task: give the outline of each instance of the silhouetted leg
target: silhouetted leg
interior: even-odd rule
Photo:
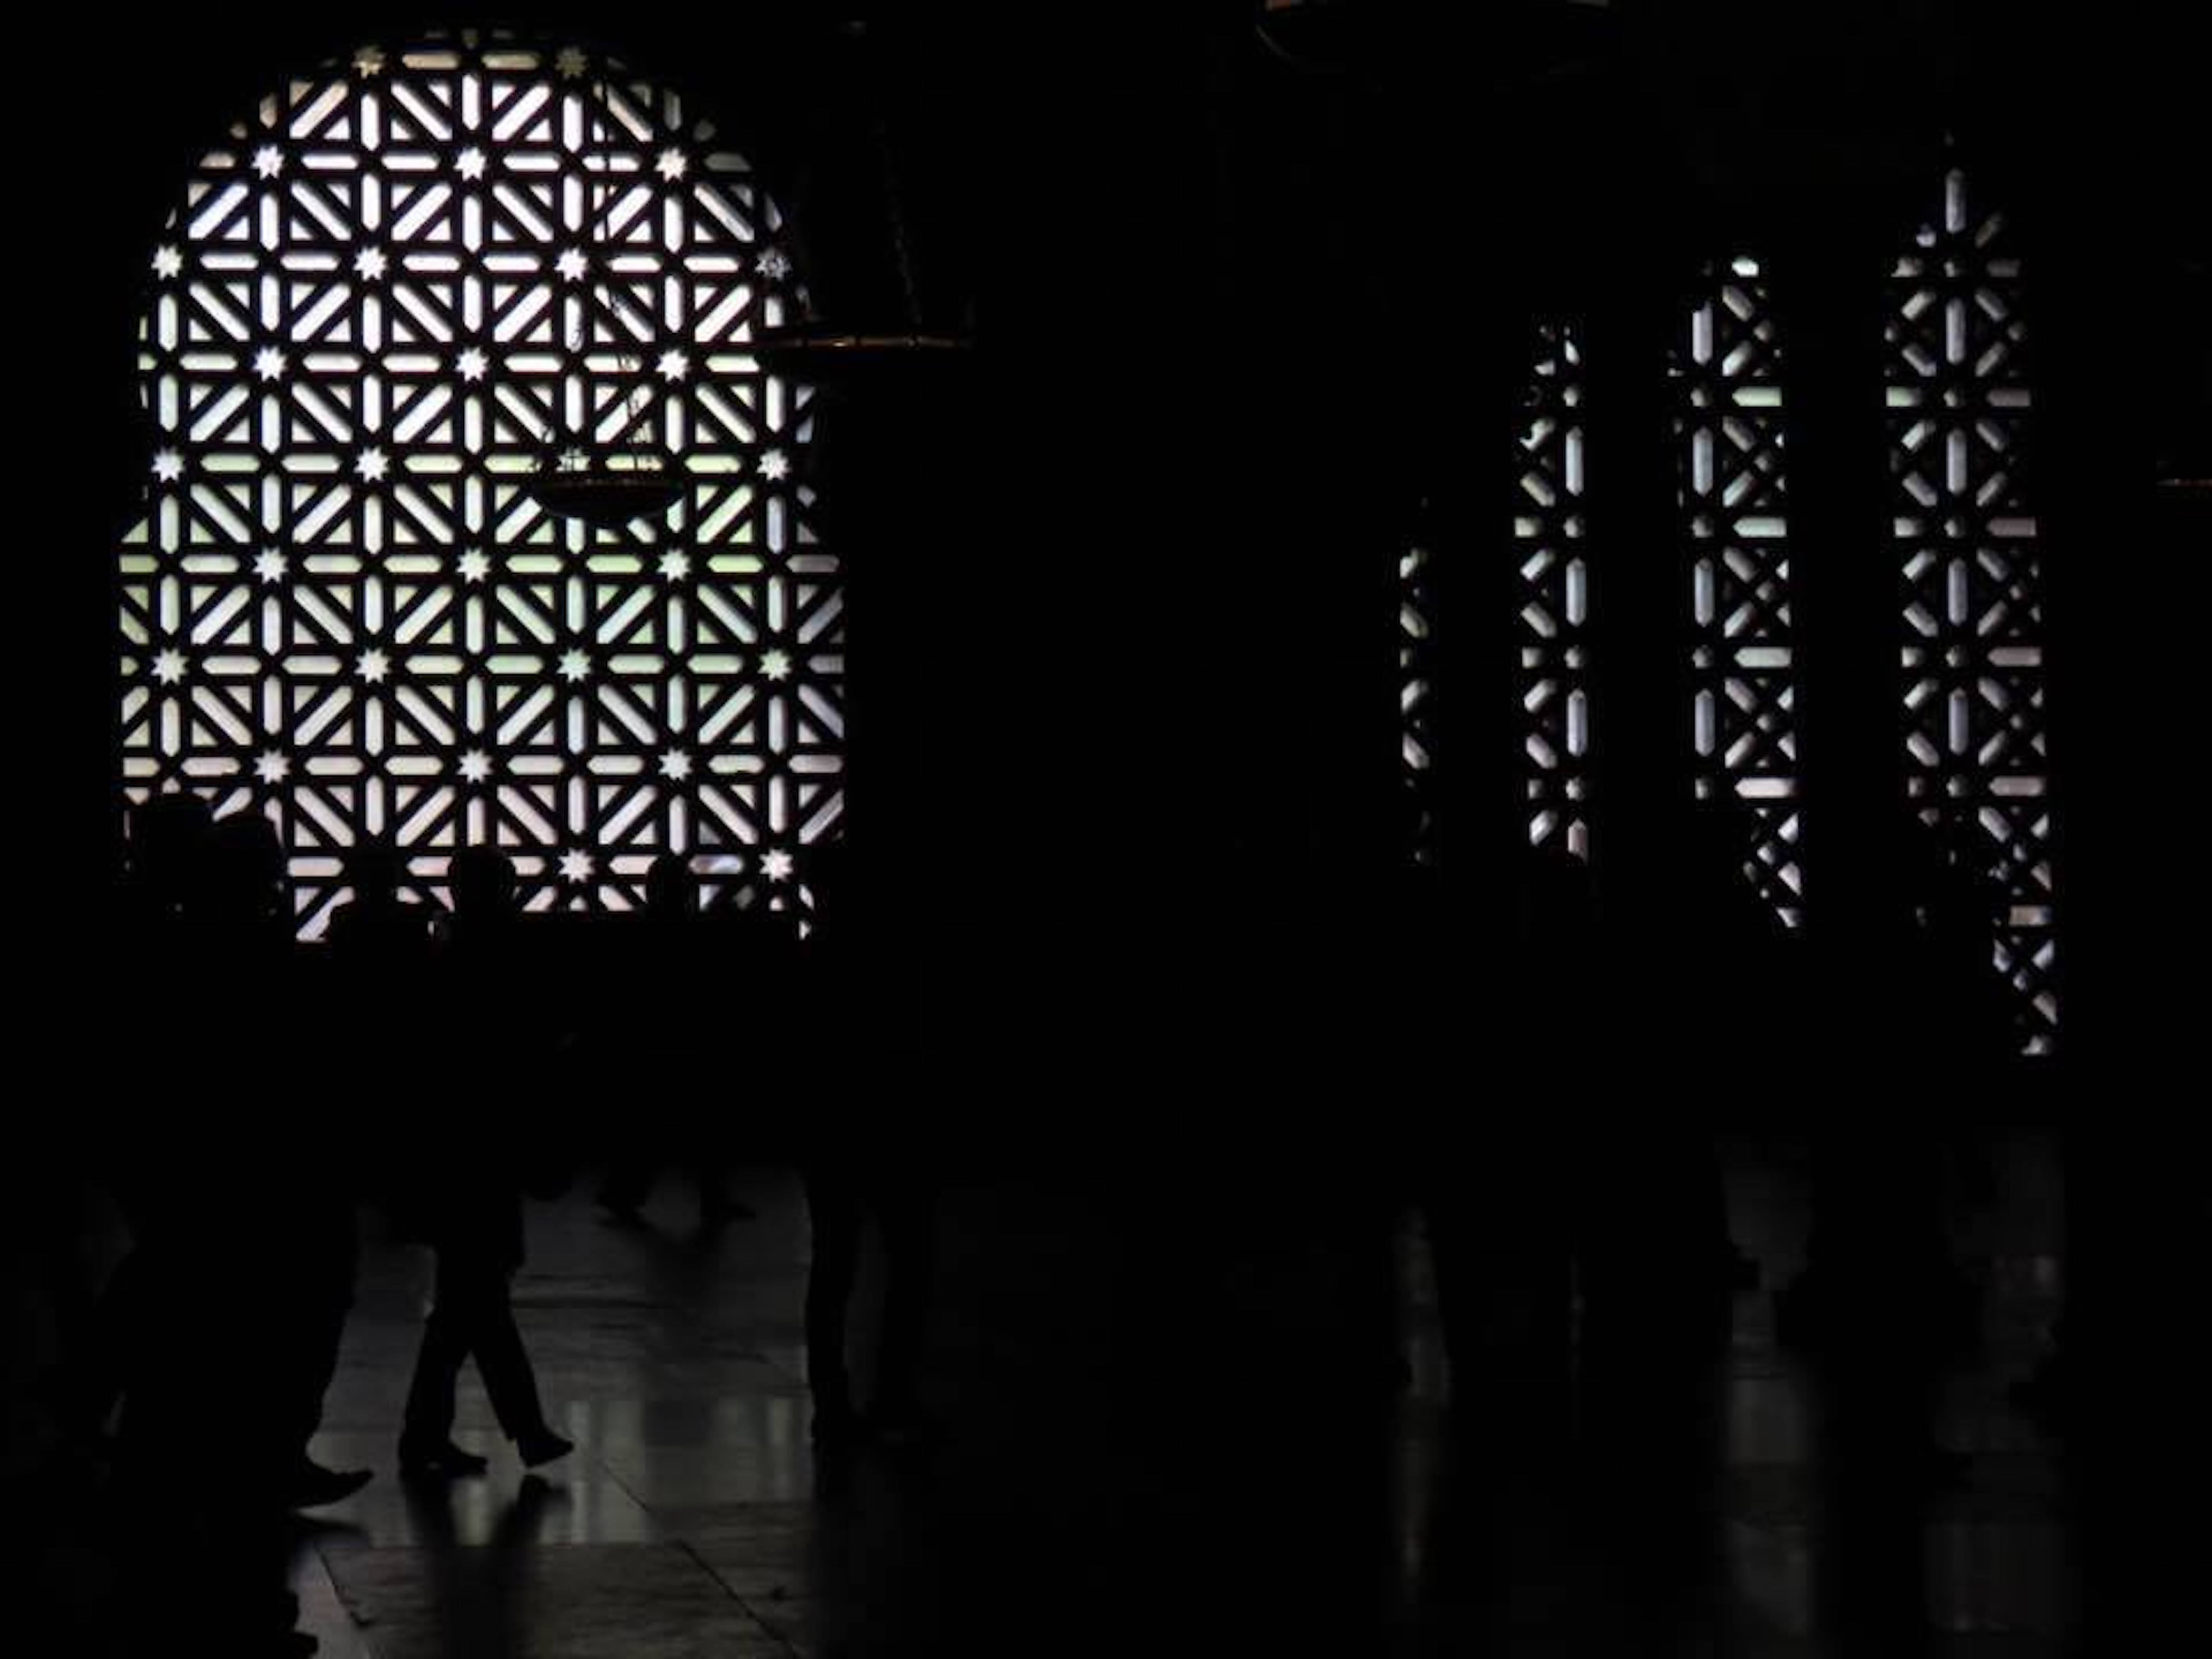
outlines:
[[[1911,1653],[1928,1618],[1923,1524],[1929,1486],[1945,1474],[1932,1451],[1930,1421],[1935,1382],[1928,1365],[1908,1345],[1899,1352],[1874,1356],[1856,1347],[1844,1348],[1824,1366],[1820,1458],[1824,1469],[1823,1546],[1815,1554],[1814,1610],[1817,1620],[1840,1638],[1838,1651],[1844,1655]]]
[[[352,1297],[358,1253],[354,1219],[349,1208],[334,1206],[304,1219],[299,1235],[289,1316],[295,1322],[283,1355],[283,1374],[287,1407],[283,1418],[289,1443],[303,1451],[320,1425],[324,1397],[336,1370]]]
[[[1383,1170],[1358,1168],[1349,1176],[1343,1195],[1341,1221],[1329,1241],[1342,1263],[1347,1298],[1344,1382],[1356,1389],[1382,1386],[1394,1389],[1408,1381],[1398,1327],[1397,1234],[1404,1213],[1400,1193]]]
[[[1582,1242],[1583,1318],[1579,1396],[1584,1430],[1612,1452],[1631,1455],[1650,1468],[1670,1471],[1692,1448],[1695,1400],[1708,1362],[1722,1340],[1711,1273],[1709,1193],[1702,1179],[1706,1148],[1691,1137],[1656,1130],[1618,1132],[1590,1177]]]
[[[493,1268],[477,1285],[471,1300],[474,1312],[472,1350],[488,1395],[503,1432],[512,1440],[523,1443],[545,1433],[547,1426],[532,1368],[514,1317],[507,1279],[504,1273]]]
[[[1452,1316],[1461,1329],[1453,1344],[1452,1395],[1455,1407],[1500,1410],[1499,1424],[1516,1437],[1531,1430],[1541,1436],[1565,1430],[1570,1401],[1572,1261],[1566,1199],[1547,1152],[1528,1146],[1500,1143],[1488,1151],[1486,1167],[1462,1189],[1457,1203],[1439,1205],[1431,1228],[1440,1281],[1452,1283]]]
[[[1755,1289],[1760,1278],[1758,1263],[1738,1249],[1733,1230],[1729,1196],[1726,1166],[1720,1137],[1714,1133],[1704,1140],[1697,1170],[1709,1273],[1715,1288],[1729,1292]]]
[[[189,1608],[195,1627],[216,1650],[246,1656],[284,1652],[297,1604],[286,1588],[286,1490],[295,1452],[278,1427],[280,1395],[276,1379],[258,1359],[268,1309],[283,1293],[281,1274],[250,1225],[257,1215],[240,1194],[191,1188],[209,1214],[164,1230],[144,1283],[148,1322],[126,1387],[118,1469],[125,1527],[143,1529],[131,1559],[144,1574],[125,1614],[147,1620],[133,1652],[174,1645],[178,1608]]]
[[[118,1264],[83,1319],[75,1352],[65,1359],[64,1376],[65,1397],[59,1402],[63,1428],[72,1436],[88,1439],[100,1434],[114,1411],[134,1366],[149,1315],[148,1287],[151,1274],[147,1246],[136,1245]]]
[[[466,1305],[460,1281],[446,1251],[438,1252],[434,1307],[426,1321],[404,1409],[403,1445],[425,1450],[443,1445],[449,1438],[454,1415],[458,1375],[471,1347],[473,1310]]]
[[[803,1172],[810,1216],[811,1257],[805,1298],[805,1320],[809,1381],[818,1418],[842,1419],[851,1415],[850,1386],[846,1358],[847,1319],[857,1268],[860,1215],[857,1192],[846,1176],[816,1166]]]
[[[932,1203],[927,1191],[902,1182],[885,1182],[878,1198],[878,1213],[885,1259],[884,1324],[870,1414],[892,1420],[912,1414],[921,1352],[926,1323],[935,1242]]]
[[[118,1650],[94,1646],[76,1650],[155,1653],[175,1646],[179,1618],[190,1620],[195,1645],[247,1659],[298,1653],[304,1649],[291,1634],[297,1622],[298,1602],[287,1586],[290,1541],[282,1504],[261,1476],[230,1464],[220,1481],[171,1482],[186,1498],[139,1492],[119,1518],[123,1545],[134,1569],[131,1594],[118,1598],[118,1620],[128,1644]]]
[[[170,1462],[179,1448],[194,1443],[210,1427],[198,1420],[198,1380],[184,1360],[198,1343],[222,1343],[225,1338],[219,1324],[210,1336],[188,1330],[189,1287],[196,1264],[179,1229],[148,1235],[135,1254],[136,1284],[128,1293],[134,1313],[128,1341],[121,1346],[121,1407],[116,1431],[116,1470],[125,1489],[142,1483],[155,1487],[168,1476]]]
[[[1483,1314],[1479,1261],[1469,1260],[1468,1197],[1455,1187],[1432,1186],[1424,1196],[1422,1206],[1430,1251],[1431,1267],[1447,1361],[1454,1392],[1471,1391],[1481,1364],[1479,1324]]]
[[[1941,1170],[1934,1145],[1917,1130],[1890,1131],[1871,1125],[1844,1129],[1827,1138],[1816,1196],[1815,1234],[1808,1250],[1808,1276],[1818,1290],[1812,1304],[1817,1328],[1827,1340],[1893,1345],[1904,1339],[1925,1346],[1944,1336],[1948,1311],[1942,1302],[1950,1267],[1942,1209]]]

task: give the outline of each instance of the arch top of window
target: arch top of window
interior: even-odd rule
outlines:
[[[293,165],[312,176],[341,177],[352,167],[348,149],[372,149],[394,182],[434,184],[441,168],[481,168],[520,188],[556,171],[559,154],[573,155],[582,171],[613,189],[640,176],[639,147],[651,146],[644,167],[683,169],[676,177],[721,184],[758,207],[789,264],[802,275],[811,264],[805,236],[782,213],[796,190],[786,150],[755,112],[662,74],[658,67],[574,34],[474,28],[428,33],[406,42],[370,40],[270,76],[246,118],[229,120],[218,138],[191,153],[194,205],[208,187],[196,176],[227,167]],[[362,118],[360,131],[344,130],[354,115]]]

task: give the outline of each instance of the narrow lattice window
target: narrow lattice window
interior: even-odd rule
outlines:
[[[1584,441],[1581,351],[1571,328],[1552,322],[1540,327],[1525,401],[1513,535],[1520,580],[1519,659],[1528,832],[1533,845],[1559,837],[1576,854],[1588,856],[1589,837],[1587,802],[1589,726],[1585,635],[1589,574],[1584,546]]]
[[[2039,532],[2023,480],[2031,401],[2021,298],[2021,266],[2001,216],[1972,203],[1962,172],[1947,173],[1940,212],[1893,267],[1887,390],[1894,495],[1893,528],[1905,576],[1904,710],[1907,794],[1918,816],[1953,848],[1968,847],[2000,897],[1991,943],[1996,969],[2014,993],[2027,1051],[2048,1052],[2057,1030],[2051,812],[2048,793]]]
[[[1425,532],[1399,556],[1399,650],[1402,781],[1407,792],[1413,857],[1425,865],[1434,860],[1436,832],[1432,797],[1434,671],[1432,657],[1434,604],[1431,584],[1434,557]]]
[[[1583,548],[1584,444],[1581,353],[1571,329],[1549,322],[1538,328],[1516,442],[1512,543],[1517,570],[1517,629],[1523,781],[1532,845],[1558,838],[1578,854],[1588,854],[1589,707],[1585,635],[1589,574]],[[1434,546],[1425,526],[1399,558],[1401,777],[1409,794],[1416,859],[1425,863],[1434,855],[1435,827],[1431,792],[1436,737],[1433,721],[1437,659]]]
[[[198,161],[157,249],[140,335],[149,499],[121,547],[122,788],[127,800],[181,788],[270,817],[287,847],[304,936],[321,931],[349,845],[379,838],[401,849],[414,886],[434,896],[453,851],[494,844],[513,856],[532,908],[629,908],[655,855],[684,854],[709,880],[787,883],[798,845],[827,833],[841,811],[842,641],[838,564],[815,540],[803,459],[813,430],[811,392],[766,371],[752,343],[803,306],[778,213],[746,166],[676,94],[584,53],[471,35],[398,52],[365,47],[345,64],[288,82]],[[542,476],[580,458],[665,468],[673,500],[614,530],[547,511]]]
[[[1795,927],[1802,917],[1794,661],[1779,351],[1758,262],[1740,257],[1706,273],[1705,293],[1674,356],[1672,380],[1680,468],[1678,504],[1692,571],[1692,716],[1697,792],[1701,799],[1733,797],[1746,811],[1745,872],[1779,918]]]

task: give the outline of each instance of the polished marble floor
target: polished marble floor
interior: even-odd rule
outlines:
[[[1714,1347],[1704,1429],[1664,1456],[1636,1436],[1534,1439],[1452,1395],[1421,1227],[1407,1219],[1395,1243],[1397,1346],[1412,1362],[1402,1388],[1358,1337],[1356,1254],[1326,1189],[1251,1195],[1042,1182],[955,1183],[946,1194],[927,1393],[939,1432],[921,1448],[819,1461],[810,1447],[799,1316],[806,1249],[803,1199],[787,1175],[760,1170],[739,1182],[758,1218],[702,1232],[681,1182],[663,1185],[641,1231],[609,1226],[584,1194],[535,1206],[517,1305],[552,1419],[578,1450],[537,1478],[517,1467],[469,1375],[457,1438],[493,1458],[489,1476],[424,1492],[395,1478],[392,1441],[429,1279],[425,1258],[365,1224],[364,1266],[318,1454],[329,1464],[377,1468],[374,1483],[302,1530],[294,1561],[303,1622],[334,1659],[1063,1653],[1699,1654],[1808,1659],[1864,1653],[2027,1659],[2069,1653],[2075,1549],[2053,1449],[2005,1406],[2003,1384],[2029,1364],[2057,1301],[2057,1207],[2048,1146],[2026,1137],[2003,1149],[1993,1200],[1962,1219],[1959,1250],[1986,1276],[1982,1350],[1942,1376],[1936,1437],[1972,1458],[1948,1486],[1858,1492],[1824,1440],[1821,1376],[1777,1346],[1766,1295],[1740,1293]],[[1787,1160],[1747,1154],[1730,1173],[1737,1232],[1777,1283],[1802,1250],[1805,1201]]]

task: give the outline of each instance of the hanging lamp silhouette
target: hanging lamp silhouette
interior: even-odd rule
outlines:
[[[595,445],[582,432],[562,433],[556,423],[528,487],[531,495],[549,514],[614,531],[665,512],[684,493],[685,478],[659,444],[638,441],[639,424],[650,415],[651,394],[640,379],[624,396],[617,431],[610,445]],[[609,151],[603,148],[597,157],[585,251],[586,302],[577,307],[567,345],[580,357],[590,346],[594,308],[604,304],[610,314],[619,310],[605,256]],[[614,128],[605,80],[595,79],[592,90],[599,104],[600,143],[610,143]],[[642,368],[642,353],[618,353],[626,378]]]
[[[898,325],[889,329],[854,330],[811,320],[763,331],[760,356],[773,368],[820,386],[846,385],[858,374],[894,364],[948,363],[964,360],[975,344],[970,332],[935,330],[925,325],[910,240],[902,175],[880,95],[869,112],[870,143],[880,177],[888,238],[902,308]],[[869,28],[864,21],[846,22],[842,32],[855,48],[855,68],[875,87],[878,70]]]

